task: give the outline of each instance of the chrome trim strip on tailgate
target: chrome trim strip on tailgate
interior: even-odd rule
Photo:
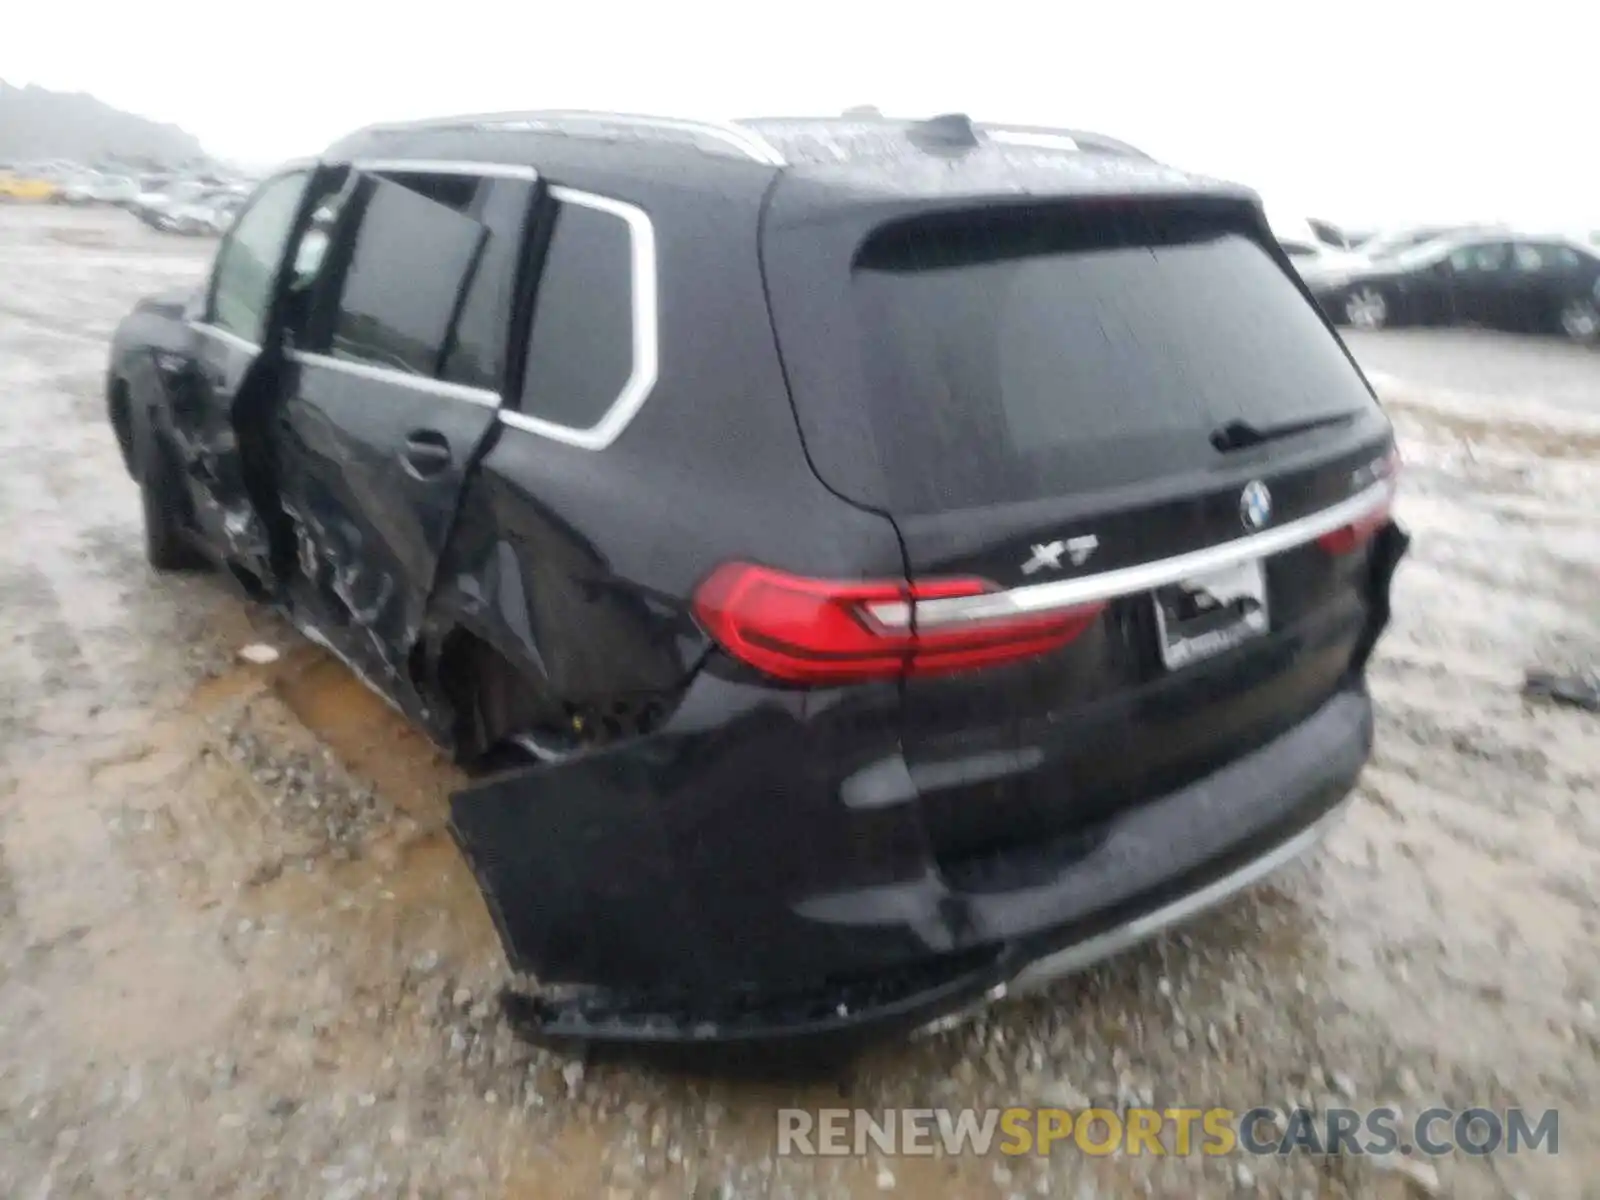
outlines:
[[[1010,995],[1023,994],[1128,949],[1231,898],[1312,849],[1345,814],[1353,798],[1348,797],[1305,829],[1225,876],[1158,909],[1030,963],[1006,985]]]
[[[921,1039],[965,1025],[993,1005],[1010,998],[1031,995],[1060,980],[1132,948],[1227,901],[1310,852],[1345,815],[1353,802],[1354,796],[1346,798],[1305,829],[1227,875],[1156,910],[1029,963],[1007,981],[995,985],[973,1004],[935,1019],[914,1030],[911,1037]]]
[[[1262,558],[1305,544],[1380,510],[1393,502],[1397,482],[1391,477],[1335,505],[1277,527],[1181,555],[1073,579],[1027,585],[1000,592],[916,601],[916,619],[921,627],[1009,617],[1105,601],[1162,587],[1201,574]],[[910,620],[910,605],[897,601],[867,606],[873,618],[889,628],[904,628]]]

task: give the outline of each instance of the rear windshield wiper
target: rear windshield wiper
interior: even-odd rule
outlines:
[[[1220,426],[1209,435],[1211,443],[1219,452],[1226,453],[1255,446],[1320,428],[1348,423],[1356,417],[1357,412],[1350,411],[1271,426],[1261,427],[1242,419],[1235,419]]]

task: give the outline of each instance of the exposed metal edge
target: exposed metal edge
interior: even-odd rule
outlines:
[[[409,715],[393,695],[370,677],[354,659],[339,648],[335,642],[313,625],[297,618],[283,609],[278,609],[305,638],[324,650],[343,665],[369,691],[395,712],[410,721]]]
[[[608,197],[556,185],[549,190],[555,199],[605,212],[624,221],[630,230],[632,283],[631,305],[633,320],[633,370],[614,401],[596,424],[586,429],[577,429],[534,416],[503,409],[499,419],[509,426],[594,452],[606,448],[620,435],[648,399],[658,379],[658,289],[655,232],[649,216],[637,206]]]
[[[1330,828],[1344,816],[1353,800],[1352,794],[1311,825],[1230,874],[1159,909],[1154,910],[1106,932],[1063,949],[1027,965],[1005,988],[1010,996],[1028,993],[1130,948],[1229,899],[1310,850],[1325,837]]]
[[[261,345],[208,322],[200,321],[189,321],[190,327],[197,332],[247,353],[259,354],[262,349]]]
[[[496,409],[500,404],[500,396],[494,391],[425,377],[398,370],[337,358],[326,354],[303,351],[289,351],[287,357],[297,364],[325,369],[341,373]]]
[[[1027,585],[1000,592],[916,601],[918,625],[940,625],[1005,617],[1104,601],[1165,586],[1199,574],[1230,567],[1301,546],[1375,512],[1392,502],[1397,483],[1387,478],[1352,497],[1308,516],[1235,540],[1169,558],[1072,579]],[[901,601],[869,606],[874,619],[889,627],[904,627],[910,619],[909,606]]]
[[[380,173],[414,173],[467,175],[535,181],[540,177],[538,171],[533,166],[471,160],[446,160],[390,158],[356,158],[349,160],[348,165],[358,170]]]

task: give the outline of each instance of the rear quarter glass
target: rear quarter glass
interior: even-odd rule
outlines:
[[[861,376],[874,446],[891,512],[911,515],[1101,491],[1221,465],[1209,434],[1235,419],[1264,427],[1372,408],[1375,402],[1336,338],[1247,222],[1147,206],[1117,210],[1057,208],[937,216],[900,222],[871,235],[855,257],[849,287],[850,318],[859,328]]]

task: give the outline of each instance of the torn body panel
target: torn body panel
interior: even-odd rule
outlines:
[[[157,351],[153,360],[166,397],[162,434],[175,459],[189,501],[192,524],[202,542],[216,549],[225,560],[246,572],[265,590],[275,580],[271,536],[262,512],[271,499],[269,485],[253,476],[250,412],[274,386],[272,362],[264,360],[260,348],[205,325],[190,324],[191,345],[188,355],[170,355]]]
[[[926,819],[972,773],[913,777],[900,750],[898,689],[892,685],[833,692],[786,692],[734,682],[715,669],[698,674],[671,719],[654,734],[569,761],[504,775],[458,792],[451,801],[452,830],[479,881],[513,967],[549,985],[586,985],[512,1002],[516,1016],[534,1036],[552,1041],[717,1042],[833,1036],[928,1020],[973,1003],[1044,962],[1063,969],[1125,945],[1124,933],[1155,928],[1218,901],[1312,839],[1307,833],[1344,801],[1370,754],[1374,719],[1361,673],[1365,654],[1388,620],[1387,588],[1406,536],[1391,525],[1370,550],[1369,632],[1343,681],[1309,715],[1256,749],[1065,837],[1017,843],[956,863],[938,855]],[[1033,787],[1050,786],[1048,758],[1016,767]]]
[[[581,489],[564,488],[562,474],[528,471],[527,455],[548,453],[548,446],[507,445],[529,436],[510,429],[494,443],[465,486],[456,527],[442,558],[424,637],[438,690],[460,710],[486,698],[480,681],[468,677],[482,655],[460,653],[461,634],[489,652],[514,680],[519,694],[479,714],[488,724],[476,734],[481,748],[514,735],[526,735],[547,746],[571,749],[637,736],[660,725],[707,654],[710,643],[681,601],[622,571],[598,551],[597,540],[610,535],[603,498],[583,494],[602,477],[584,471]],[[536,478],[542,486],[537,498],[518,480]]]
[[[452,800],[452,830],[477,875],[512,963],[545,983],[588,983],[562,999],[524,1001],[520,1014],[551,1040],[716,1041],[801,1037],[927,1020],[969,1003],[1039,959],[1200,888],[1298,833],[1336,806],[1352,786],[1371,745],[1371,705],[1361,690],[1343,691],[1293,732],[1196,784],[1116,816],[1089,838],[1036,847],[990,863],[985,890],[958,887],[939,870],[927,845],[915,790],[891,804],[852,808],[841,801],[848,781],[818,739],[854,741],[858,760],[874,739],[858,722],[818,721],[756,703],[716,729],[695,728],[697,713],[741,704],[731,687],[702,675],[670,726],[651,737],[577,760],[502,777],[459,792]],[[876,750],[892,755],[893,732],[880,726]]]
[[[316,611],[323,620],[365,643],[389,665],[386,673],[400,679],[433,587],[437,564],[454,522],[461,489],[480,448],[494,427],[495,409],[487,405],[443,400],[431,393],[341,370],[337,361],[300,354],[287,363],[276,432],[281,473],[279,493],[293,533],[296,582],[291,601]],[[425,428],[443,447],[421,472],[411,460],[411,444]]]

